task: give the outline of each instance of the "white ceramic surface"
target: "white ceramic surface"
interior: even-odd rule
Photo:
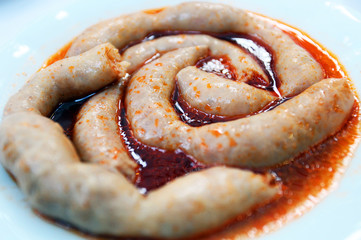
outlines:
[[[48,57],[88,26],[101,20],[116,16],[123,13],[129,13],[143,9],[160,7],[181,2],[182,1],[151,0],[127,0],[117,1],[105,0],[101,1],[71,0],[53,1],[35,0],[31,1],[23,0],[0,0],[0,112],[2,112],[5,102],[26,80],[33,73],[37,70]],[[228,3],[237,7],[246,9],[278,19],[303,30],[334,53],[345,67],[350,76],[356,84],[357,88],[361,90],[361,0],[306,0],[298,1],[276,0],[221,0],[216,2]],[[341,239],[352,240],[361,239],[361,149],[357,150],[349,167],[340,182],[339,186],[314,208],[302,217],[289,223],[280,229],[261,238],[273,240],[278,239],[322,239],[337,240]],[[0,239],[13,240],[34,239],[38,240],[53,239],[82,239],[78,236],[44,221],[35,215],[28,206],[23,196],[14,183],[0,166]]]

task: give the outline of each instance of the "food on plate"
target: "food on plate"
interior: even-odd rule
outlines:
[[[319,48],[316,55],[311,50],[315,43],[302,45],[277,22],[253,13],[222,4],[191,2],[156,10],[130,14],[96,24],[75,38],[66,52],[65,57],[40,70],[8,101],[0,128],[1,163],[14,177],[32,207],[42,214],[67,223],[88,233],[124,237],[183,238],[205,236],[225,227],[244,230],[236,234],[248,234],[249,229],[241,224],[249,221],[252,227],[252,218],[260,219],[260,227],[274,220],[272,206],[278,206],[294,194],[301,204],[303,199],[314,192],[303,188],[311,179],[307,173],[299,191],[292,186],[299,178],[291,170],[304,171],[312,166],[317,155],[324,156],[324,150],[333,147],[332,136],[342,133],[340,140],[354,132],[358,110],[357,100],[347,77],[341,70],[336,71],[324,62],[330,59]],[[54,117],[66,102],[82,98],[86,100],[79,109],[72,113],[72,124],[66,133],[55,120],[61,123],[61,118]],[[317,176],[324,174],[322,170],[314,170]],[[328,167],[330,163],[326,160],[322,167]]]

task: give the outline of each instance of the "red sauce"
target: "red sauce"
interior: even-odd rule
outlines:
[[[196,239],[232,239],[244,235],[260,235],[267,226],[271,231],[280,227],[271,224],[279,220],[283,224],[290,219],[300,216],[312,206],[305,206],[304,202],[311,197],[316,199],[315,204],[320,200],[320,192],[327,190],[331,190],[338,172],[342,173],[346,166],[353,148],[358,142],[359,131],[358,126],[360,122],[359,103],[356,98],[351,117],[340,131],[313,148],[297,157],[290,163],[265,169],[253,169],[258,172],[270,171],[277,175],[277,181],[281,182],[283,187],[283,193],[280,198],[263,207],[258,208],[250,214],[240,216],[234,221],[218,232],[203,236]],[[119,112],[121,118],[120,123],[123,140],[128,149],[131,156],[138,156],[134,159],[140,164],[135,184],[139,187],[150,190],[160,186],[170,180],[189,172],[204,168],[191,157],[181,152],[171,152],[145,145],[135,139],[126,117],[126,108],[122,105]],[[286,25],[267,18],[292,37],[296,43],[307,49],[323,68],[325,77],[342,77],[347,76],[342,67],[337,61],[335,57],[326,50],[318,45],[305,34]],[[266,61],[254,56],[257,61],[261,61],[262,65],[271,81],[267,86],[262,83],[260,87],[273,92],[279,84],[277,76],[273,70],[272,50],[261,43],[258,39],[235,33],[211,34],[211,35],[234,43],[243,42],[259,46],[269,54],[270,58]],[[203,118],[202,113],[193,113],[194,109],[185,107],[179,96],[173,97],[173,102],[181,104],[181,110],[196,120]],[[158,37],[180,33],[175,31],[151,34],[144,40],[149,40]],[[267,111],[287,100],[286,98],[268,105],[263,111]],[[202,124],[207,121],[219,121],[230,120],[217,116],[208,117]],[[218,59],[227,69],[231,69],[224,60]],[[202,61],[201,67],[209,60],[216,59],[211,57]],[[294,211],[299,205],[303,207],[301,211]],[[248,84],[258,84],[257,80]],[[246,45],[241,47],[247,50]],[[174,95],[178,95],[176,90]],[[237,39],[246,39],[241,41]]]
[[[135,159],[139,166],[136,174],[135,185],[144,192],[157,188],[174,179],[187,173],[200,170],[206,167],[202,164],[196,162],[195,159],[180,150],[174,152],[146,145],[137,140],[134,136],[129,123],[126,117],[126,113],[123,101],[120,101],[121,103],[119,123],[122,133],[123,141],[131,156]]]
[[[71,46],[72,45],[72,41],[71,41],[68,43],[60,49],[48,59],[47,60],[39,70],[39,71],[44,68],[45,68],[50,65],[57,61],[65,58],[67,52]]]
[[[156,8],[158,9],[154,9],[144,10],[143,12],[147,14],[156,14],[161,12],[166,8]]]
[[[96,93],[93,93],[83,98],[72,101],[61,103],[60,103],[56,109],[50,116],[50,118],[61,125],[64,130],[64,132],[70,139],[72,136],[73,132],[73,128],[77,118],[77,115],[85,101],[95,94]]]

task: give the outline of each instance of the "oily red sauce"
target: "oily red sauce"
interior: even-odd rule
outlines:
[[[297,157],[292,161],[286,164],[269,168],[252,169],[257,172],[269,171],[275,174],[278,182],[282,183],[283,191],[282,196],[265,206],[256,209],[251,213],[240,216],[233,222],[217,232],[211,231],[198,239],[218,239],[222,238],[233,239],[242,235],[255,236],[267,231],[279,228],[279,222],[284,223],[289,219],[301,216],[304,212],[311,208],[312,204],[306,206],[302,204],[307,200],[313,200],[314,205],[321,199],[320,193],[331,188],[335,181],[336,176],[344,170],[353,148],[358,141],[358,125],[360,124],[359,103],[355,100],[352,114],[347,122],[339,132]],[[126,110],[122,103],[119,111],[120,119],[120,126],[124,143],[128,147],[129,153],[140,164],[135,184],[140,188],[149,190],[160,186],[170,180],[189,172],[204,168],[193,159],[182,152],[171,152],[145,145],[134,138],[129,124],[126,118]],[[342,66],[338,63],[335,57],[319,46],[305,34],[284,24],[268,19],[274,23],[293,38],[295,42],[305,48],[323,67],[325,77],[342,77],[346,76]],[[243,42],[242,48],[251,53],[253,45],[258,46],[268,54],[264,60],[254,57],[257,61],[261,62],[264,69],[271,81],[269,85],[263,85],[264,90],[276,91],[279,82],[273,68],[273,62],[272,51],[268,46],[262,45],[261,41],[255,38],[236,33],[210,34],[211,35],[235,43]],[[181,110],[190,116],[195,109],[185,107],[175,90],[172,101],[181,105]],[[185,32],[163,32],[150,34],[145,40],[150,40],[158,37]],[[263,111],[268,111],[289,99],[283,99],[270,104]],[[230,119],[223,119],[219,116],[210,116],[211,121],[225,121]],[[197,119],[202,118],[202,114],[196,113],[190,118]],[[70,110],[69,116],[76,116],[76,111]],[[220,61],[228,69],[232,69],[224,62]],[[278,220],[277,226],[271,225]],[[244,43],[252,45],[248,48]],[[209,120],[205,119],[200,125]],[[60,105],[59,109],[54,114],[64,106]],[[61,117],[57,120],[63,122]],[[296,207],[301,207],[296,211]],[[121,48],[120,52],[125,51]],[[135,43],[131,43],[128,47]],[[174,104],[177,111],[177,106]]]
[[[156,14],[161,12],[166,8],[156,8],[158,9],[154,9],[144,10],[143,12],[147,14]]]
[[[71,41],[68,43],[59,50],[48,59],[47,60],[39,70],[43,69],[57,61],[65,58],[67,52],[71,46],[72,45],[72,41]]]
[[[64,130],[64,132],[70,139],[73,133],[73,129],[76,119],[77,115],[80,110],[81,106],[85,103],[85,101],[95,94],[96,93],[93,93],[83,98],[72,101],[61,103],[59,105],[56,109],[51,115],[50,118],[60,124]]]
[[[197,162],[190,156],[180,150],[176,151],[168,151],[160,148],[152,147],[142,143],[135,138],[131,129],[131,127],[127,119],[125,107],[121,99],[120,104],[119,123],[124,144],[128,149],[128,151],[133,158],[138,163],[139,167],[136,173],[135,185],[144,192],[157,188],[174,179],[185,174],[205,168],[203,164]]]

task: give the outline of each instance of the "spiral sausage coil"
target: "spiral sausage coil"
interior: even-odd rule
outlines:
[[[141,12],[102,22],[89,28],[75,39],[67,53],[67,58],[58,61],[35,74],[23,88],[10,99],[5,108],[3,121],[0,128],[1,163],[12,173],[33,208],[46,215],[63,220],[90,233],[120,236],[166,238],[193,237],[223,225],[236,217],[270,201],[280,194],[281,188],[270,174],[260,174],[238,168],[266,167],[284,163],[338,131],[349,116],[354,98],[346,79],[323,79],[323,70],[307,51],[296,44],[288,35],[260,16],[222,4],[198,3],[183,3],[152,14]],[[141,194],[132,182],[136,175],[137,164],[130,156],[122,140],[117,121],[119,101],[126,106],[126,115],[136,139],[147,145],[170,151],[183,151],[209,168],[180,177],[145,195]],[[64,134],[62,128],[47,117],[60,102],[84,96],[111,85],[90,98],[81,109],[74,127],[73,143]],[[245,49],[218,38],[217,33],[232,32],[255,36],[271,49],[274,55],[272,66],[277,76],[272,76],[252,54],[252,49]],[[183,99],[192,107],[208,114],[227,116],[248,116],[231,120],[194,127],[182,121],[173,107],[171,100],[176,85]],[[203,70],[194,66],[201,60],[213,56],[226,56],[234,69],[234,79],[228,79]],[[160,31],[179,31],[179,33],[152,39],[146,38],[149,34]],[[261,111],[269,104],[287,98],[292,98],[270,111]],[[266,88],[248,84],[256,76],[263,81]],[[265,89],[273,84],[273,91]],[[125,49],[120,55],[118,49]]]

